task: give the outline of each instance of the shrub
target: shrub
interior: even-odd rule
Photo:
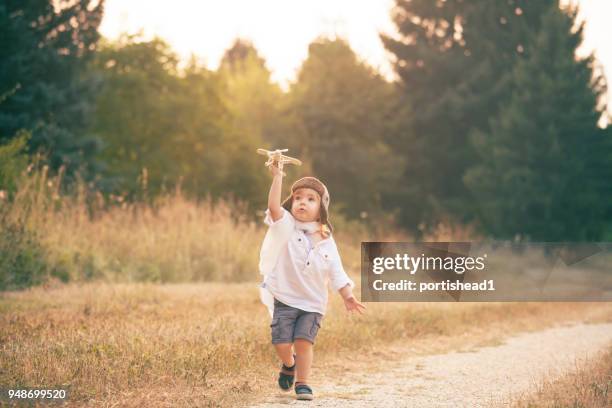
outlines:
[[[18,289],[42,283],[47,274],[47,266],[45,256],[45,252],[37,240],[33,233],[26,230],[23,225],[13,225],[2,222],[2,232],[0,235],[0,290],[9,290]]]

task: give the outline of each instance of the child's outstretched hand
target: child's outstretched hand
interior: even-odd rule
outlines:
[[[346,299],[344,299],[344,303],[347,311],[352,313],[353,312],[358,312],[359,314],[363,314],[366,308],[366,306],[359,302],[354,296],[351,296]]]

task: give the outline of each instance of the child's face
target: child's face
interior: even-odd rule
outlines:
[[[315,190],[308,188],[299,188],[293,194],[293,200],[291,212],[295,219],[304,222],[318,221],[320,216],[320,196]]]

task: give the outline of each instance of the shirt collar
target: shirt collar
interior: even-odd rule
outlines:
[[[311,234],[316,232],[320,230],[321,229],[321,225],[320,223],[316,221],[308,222],[304,222],[298,221],[296,218],[295,223],[295,227],[300,230],[307,234]]]

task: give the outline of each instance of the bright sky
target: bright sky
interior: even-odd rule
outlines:
[[[192,53],[202,59],[209,68],[215,69],[218,65],[220,58],[236,37],[249,38],[266,61],[274,80],[285,86],[294,79],[300,65],[307,55],[307,45],[320,35],[337,35],[347,39],[356,53],[389,78],[393,75],[386,53],[378,36],[379,32],[394,33],[394,28],[389,13],[394,0],[311,0],[307,1],[283,0],[174,0],[168,8],[168,2],[145,0],[106,0],[101,32],[105,37],[115,38],[122,32],[134,33],[142,29],[146,36],[157,35],[165,39],[184,60]],[[612,0],[562,0],[563,4],[576,1],[581,7],[580,18],[586,19],[585,41],[579,53],[583,55],[594,50],[605,71],[611,85],[609,94],[612,101],[612,24]]]

